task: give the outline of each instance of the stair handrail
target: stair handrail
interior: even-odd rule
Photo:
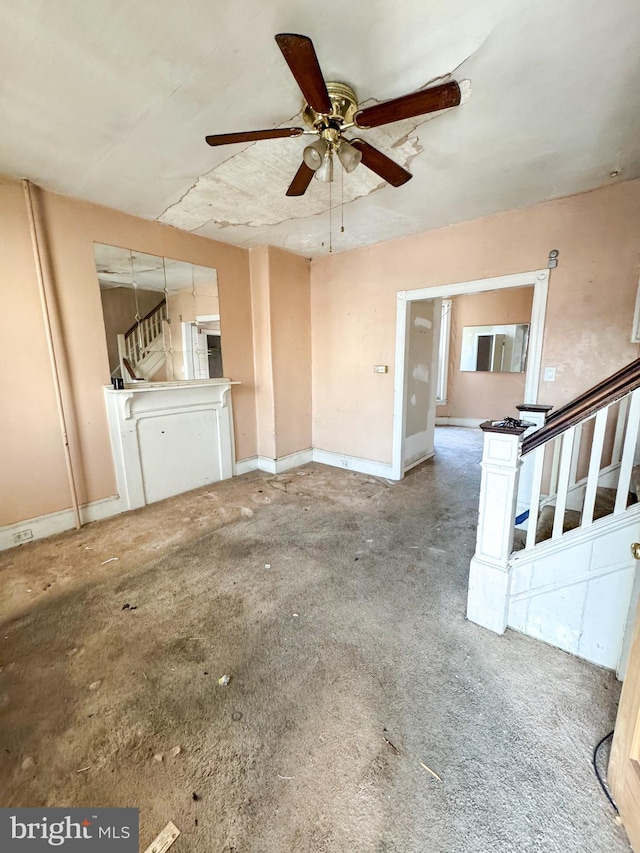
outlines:
[[[166,298],[164,298],[142,318],[134,323],[125,333],[125,340],[131,336],[138,328],[140,324],[141,324],[148,320],[165,306],[166,306]]]
[[[525,438],[521,447],[521,456],[528,454],[536,448],[580,423],[598,411],[622,398],[640,386],[640,357],[610,376],[595,385],[552,413],[547,417],[545,425]]]

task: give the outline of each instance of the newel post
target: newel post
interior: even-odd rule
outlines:
[[[534,454],[528,454],[523,458],[519,476],[519,484],[516,511],[516,519],[529,510],[533,483],[534,461]],[[524,403],[516,406],[519,413],[518,417],[531,424],[523,435],[523,439],[544,426],[548,414],[553,407],[545,404],[528,404]],[[516,525],[519,529],[528,530],[528,517]]]
[[[520,463],[520,446],[525,427],[509,426],[505,427],[495,426],[490,420],[480,425],[484,433],[484,445],[481,466],[482,470],[476,550],[470,564],[467,615],[469,620],[502,635],[506,628],[508,616],[510,577],[509,558],[513,548],[514,526]]]

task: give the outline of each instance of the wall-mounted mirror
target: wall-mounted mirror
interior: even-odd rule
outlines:
[[[525,372],[529,329],[529,324],[510,325],[474,326],[464,327],[462,331],[462,346],[460,371],[507,372]]]
[[[120,377],[127,383],[138,381],[168,381],[219,378],[223,376],[217,273],[216,269],[102,244],[94,244],[95,263],[100,287],[111,377]]]

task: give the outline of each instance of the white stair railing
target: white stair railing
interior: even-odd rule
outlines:
[[[564,407],[537,430],[530,426],[524,439],[525,427],[512,424],[503,426],[488,421],[481,425],[485,434],[476,549],[470,568],[467,615],[470,620],[500,633],[506,628],[516,515],[521,525],[522,507],[529,508],[524,552],[544,547],[544,540],[550,539],[554,549],[564,548],[574,530],[590,528],[596,519],[628,512],[630,486],[638,498],[637,474],[640,469],[639,427],[640,423],[640,363],[638,359]],[[522,417],[526,420],[528,411],[522,406]],[[520,483],[520,470],[524,461],[523,477]],[[545,530],[552,512],[552,525]],[[525,553],[519,552],[518,560],[525,559]]]
[[[164,348],[163,335],[163,321],[168,320],[166,300],[162,300],[148,315],[138,321],[123,335],[118,335],[118,347],[120,364],[125,358],[134,370],[150,353]]]
[[[640,421],[640,389],[636,389],[618,402],[606,405],[594,415],[590,415],[579,423],[532,451],[534,461],[525,549],[530,549],[536,545],[536,528],[541,511],[546,505],[555,508],[551,540],[563,536],[566,509],[574,509],[581,513],[580,528],[587,527],[593,523],[598,490],[602,486],[615,489],[615,501],[611,514],[617,515],[627,508],[632,471],[637,461],[638,428]],[[577,479],[581,454],[587,451],[589,455],[588,471],[585,477]],[[612,442],[610,462],[601,466],[608,430]],[[593,422],[590,448],[585,448],[586,424]],[[550,470],[547,476],[547,490],[543,490],[546,468],[551,457]],[[611,412],[615,417],[615,430],[610,416]],[[524,500],[521,492],[518,499]]]

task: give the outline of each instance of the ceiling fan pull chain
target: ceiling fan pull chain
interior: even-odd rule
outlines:
[[[344,233],[344,173],[344,168],[341,171],[341,230],[340,228],[341,233]]]
[[[329,182],[328,187],[329,185],[329,253],[332,253],[332,188],[332,182]]]

